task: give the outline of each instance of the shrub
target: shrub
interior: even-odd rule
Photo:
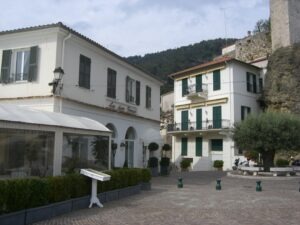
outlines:
[[[147,183],[145,182],[149,182],[151,179],[151,173],[149,169],[142,169],[141,172],[141,181]]]
[[[163,166],[168,167],[170,163],[170,159],[167,157],[163,157],[162,159],[161,157],[160,166]]]
[[[277,159],[275,164],[276,164],[277,167],[284,167],[289,166],[289,161],[288,160],[279,158],[280,159]]]
[[[148,163],[148,167],[153,168],[159,167],[158,166],[158,158],[156,157],[150,157]]]
[[[158,150],[159,146],[157,143],[153,142],[152,142],[148,145],[148,149],[151,151],[154,151]]]
[[[244,155],[247,159],[247,160],[251,160],[255,162],[258,160],[259,153],[256,151],[250,150],[252,151],[246,151],[245,150]]]
[[[180,165],[181,169],[188,169],[186,168],[190,167],[192,161],[191,160],[187,158],[183,158],[181,162],[180,161]]]
[[[4,213],[6,210],[7,193],[7,182],[4,180],[0,180],[0,214]]]
[[[163,145],[162,150],[166,151],[170,151],[171,150],[171,146],[170,145],[166,143],[166,144]]]
[[[213,164],[213,167],[216,168],[222,168],[224,163],[223,160],[215,160]]]

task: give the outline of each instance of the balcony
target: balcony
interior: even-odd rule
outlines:
[[[208,91],[207,84],[202,84],[201,87],[197,87],[197,85],[195,84],[191,84],[193,85],[189,85],[187,89],[186,96],[190,99],[196,98],[207,99],[207,95]]]
[[[230,120],[205,120],[207,121],[192,122],[184,123],[180,123],[168,124],[167,128],[167,132],[170,133],[185,132],[190,131],[188,132],[200,131],[204,131],[217,130],[226,129],[230,128]]]

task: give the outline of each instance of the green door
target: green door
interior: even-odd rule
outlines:
[[[202,156],[202,137],[196,137],[196,156]]]
[[[200,108],[201,109],[197,109],[196,112],[196,128],[197,130],[201,130],[202,128],[202,109]]]
[[[188,138],[181,138],[181,155],[183,156],[187,156],[187,150],[188,142]]]
[[[181,130],[188,130],[188,111],[182,111],[181,114]]]
[[[213,128],[215,129],[217,128],[221,128],[222,122],[222,113],[221,106],[216,106],[218,107],[213,107]]]

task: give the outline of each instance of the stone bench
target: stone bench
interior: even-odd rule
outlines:
[[[263,171],[263,168],[261,167],[239,167],[239,171],[240,170],[242,171],[244,175],[246,175],[250,173],[251,173],[255,176],[259,173],[257,172]]]
[[[273,176],[277,176],[283,174],[287,176],[290,176],[290,173],[294,171],[295,170],[291,167],[271,167],[270,170],[270,172],[273,172]]]

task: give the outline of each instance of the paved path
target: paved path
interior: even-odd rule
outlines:
[[[221,172],[188,172],[190,173],[174,174],[169,177],[162,177],[154,178],[152,182],[152,190],[143,192],[140,194],[120,200],[106,203],[103,208],[96,208],[77,211],[51,220],[38,223],[36,225],[134,225],[138,224],[157,225],[161,224],[165,225],[188,224],[218,225],[222,224],[235,225],[300,225],[300,199],[299,184],[300,178],[276,181],[272,180],[263,180],[262,183],[263,192],[255,192],[256,183],[255,180],[227,177]],[[217,177],[222,177],[222,191],[215,191],[215,181]],[[178,176],[184,177],[184,189],[178,189],[176,185]]]

